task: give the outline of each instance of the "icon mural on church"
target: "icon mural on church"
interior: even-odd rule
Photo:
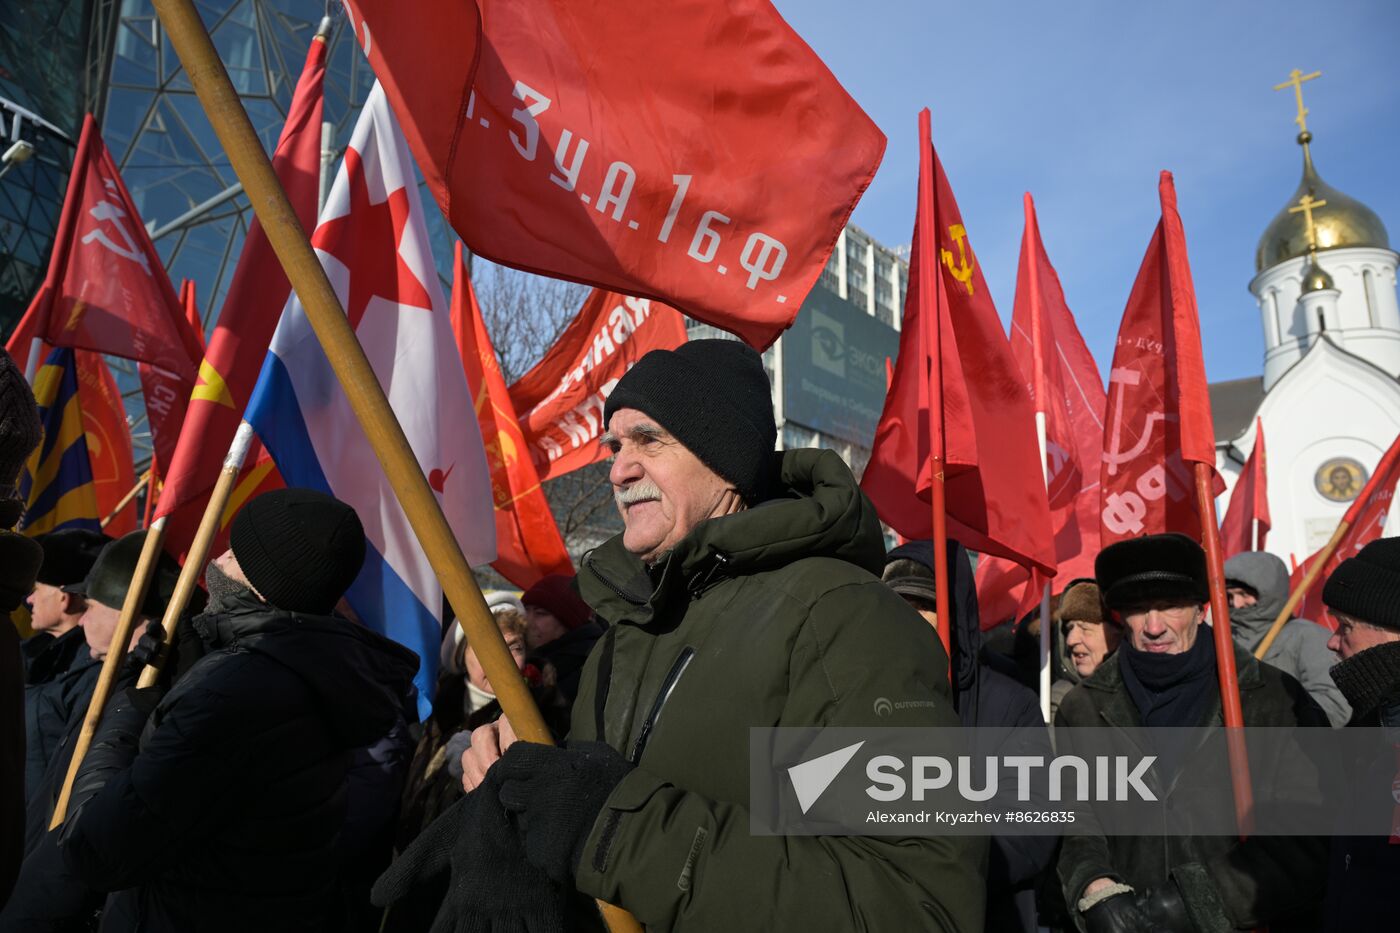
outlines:
[[[1351,458],[1333,458],[1320,466],[1315,475],[1314,480],[1317,491],[1328,500],[1336,502],[1350,502],[1360,493],[1369,478],[1368,473],[1363,465]]]

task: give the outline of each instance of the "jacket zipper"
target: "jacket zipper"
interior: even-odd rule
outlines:
[[[651,708],[642,725],[628,759],[634,766],[638,764],[651,735],[661,716],[664,706],[673,692],[678,682],[696,653],[694,647],[686,646],[671,667]]]
[[[644,721],[627,760],[634,766],[638,765],[649,739],[657,724],[665,705],[681,677],[696,653],[693,647],[686,645],[671,667]],[[605,871],[608,854],[622,817],[622,810],[613,810],[608,813],[599,842],[595,848],[592,861],[593,870],[600,873]],[[606,741],[601,731],[597,737],[599,741]],[[600,714],[599,719],[600,730],[602,723]]]

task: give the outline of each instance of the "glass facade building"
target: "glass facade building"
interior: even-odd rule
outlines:
[[[102,134],[177,290],[183,278],[194,281],[206,331],[221,311],[252,216],[251,207],[148,0],[37,0],[33,3],[0,4],[0,112],[6,141],[12,130],[37,145],[35,155],[0,179],[0,334],[7,334],[42,281],[84,112],[97,116]],[[325,83],[323,171],[334,172],[374,76],[338,3],[315,0],[194,0],[252,122],[269,153],[275,146],[310,44],[323,15],[332,16]],[[143,410],[133,364],[113,358],[112,364],[127,400],[139,462],[149,450]],[[438,211],[429,209],[427,217],[440,276],[447,282],[454,238]],[[21,114],[17,124],[10,110],[44,119],[47,126]]]

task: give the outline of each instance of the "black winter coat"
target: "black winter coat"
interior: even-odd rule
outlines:
[[[1089,882],[1105,876],[1144,891],[1172,883],[1179,887],[1197,933],[1224,933],[1229,930],[1269,928],[1274,933],[1294,931],[1313,933],[1320,928],[1327,840],[1309,837],[1255,836],[1242,843],[1237,837],[1212,835],[1106,836],[1087,833],[1064,836],[1057,866],[1066,902],[1079,929],[1085,928],[1076,906]],[[1234,647],[1244,727],[1328,726],[1325,714],[1295,679]],[[1139,729],[1144,723],[1122,680],[1122,651],[1107,658],[1091,676],[1069,692],[1060,704],[1055,726]],[[1188,757],[1169,788],[1155,788],[1164,813],[1173,808],[1173,798],[1189,799],[1229,770],[1223,761]],[[1316,800],[1317,788],[1273,787],[1267,797],[1277,800]],[[1291,770],[1275,765],[1251,768],[1256,788]],[[1219,694],[1213,690],[1213,700],[1202,725],[1223,725]],[[1070,734],[1056,728],[1059,754],[1074,754]],[[1214,637],[1204,624],[1197,638]]]
[[[983,659],[980,616],[973,570],[969,554],[959,542],[948,541],[952,656],[955,680],[954,706],[963,727],[1025,727],[1047,731],[1036,694],[1018,681],[990,667]],[[1053,836],[993,836],[988,866],[986,933],[1010,933],[1033,930],[1037,927],[1034,888],[1038,876],[1053,864],[1058,839]],[[885,559],[906,558],[933,568],[933,542],[923,540],[906,543],[890,552]],[[1007,755],[1017,753],[1034,753],[1034,749],[988,748],[977,754]]]
[[[49,643],[48,648],[38,659],[42,663],[31,667],[31,680],[25,687],[25,716],[26,738],[25,784],[26,804],[32,815],[35,811],[34,799],[44,785],[44,775],[75,719],[82,721],[102,666],[101,662],[91,657],[82,628],[77,628]],[[31,848],[36,830],[30,826],[26,835],[26,849]],[[43,680],[32,679],[42,665]],[[64,658],[68,664],[59,669]]]
[[[98,735],[74,789],[75,810],[64,829],[61,843],[68,866],[93,887],[122,893],[109,899],[103,931],[274,931],[339,929],[336,902],[337,840],[346,819],[347,777],[353,750],[378,740],[393,728],[418,663],[414,653],[345,619],[300,615],[278,610],[247,596],[221,612],[197,617],[194,626],[211,651],[181,677],[152,713],[129,764],[121,763],[123,737]]]

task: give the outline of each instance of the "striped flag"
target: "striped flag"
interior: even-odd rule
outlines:
[[[20,482],[20,495],[27,507],[17,529],[30,536],[71,528],[101,531],[79,390],[75,352],[70,347],[54,349],[36,374],[33,389],[44,431],[44,441],[31,456]]]
[[[469,563],[489,564],[496,556],[491,484],[484,448],[433,260],[409,150],[377,84],[368,96],[311,241]],[[316,338],[304,309],[293,293],[278,325],[245,416],[272,456],[287,485],[318,489],[354,506],[363,524],[369,544],[364,569],[345,597],[357,616],[367,625],[419,654],[419,709],[425,717],[430,711],[442,630],[442,589]]]

